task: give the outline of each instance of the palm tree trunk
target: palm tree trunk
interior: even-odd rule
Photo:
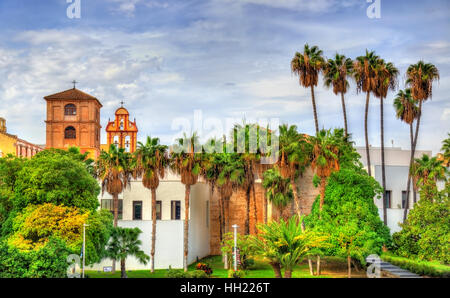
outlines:
[[[114,219],[113,223],[114,227],[117,227],[118,223],[118,206],[119,202],[118,198],[118,194],[116,193],[117,194],[113,194],[113,207]],[[114,259],[112,262],[112,273],[115,273],[116,271],[116,262]]]
[[[344,97],[344,93],[342,91],[341,94],[341,99],[343,111],[344,120],[345,134],[347,137],[348,135],[348,127],[346,111],[345,101]]]
[[[414,157],[418,140],[418,136],[419,132],[421,118],[422,112],[422,105],[423,101],[421,99],[419,102],[419,107],[417,123],[416,128],[414,142],[413,150],[412,154],[413,158],[413,163],[414,161]],[[414,195],[414,203],[416,203],[416,198]],[[414,187],[415,189],[415,186],[413,182]],[[415,195],[415,192],[414,193]]]
[[[295,178],[292,174],[290,180],[293,192],[295,205],[296,207],[296,212],[300,220],[300,218],[302,213],[301,211],[300,204],[300,200],[298,196],[297,186],[295,182]]]
[[[268,218],[268,202],[265,192],[264,194],[264,224],[267,224]]]
[[[381,151],[382,173],[382,177],[383,199],[383,216],[384,224],[387,225],[387,215],[386,194],[386,187],[385,166],[385,161],[384,140],[384,106],[383,97],[381,97],[380,100],[380,118],[381,140]]]
[[[316,263],[317,271],[317,276],[320,276],[321,272],[321,257],[319,254],[317,257],[317,265]]]
[[[121,259],[120,264],[121,262],[121,278],[127,278],[125,263],[125,259]]]
[[[251,188],[249,187],[246,191],[246,204],[247,208],[246,211],[245,228],[245,234],[248,235],[250,234],[249,218],[250,210],[250,194]]]
[[[151,256],[151,273],[154,273],[154,261],[155,253],[156,233],[156,189],[152,188],[151,190],[152,200],[152,237]]]
[[[288,278],[292,278],[292,269],[286,269],[285,272],[285,276],[283,277]]]
[[[270,263],[269,263],[273,269],[275,276],[275,278],[282,278],[281,272],[281,268],[280,263],[272,262]]]
[[[347,256],[348,273],[348,278],[351,278],[351,257],[349,256]]]
[[[254,212],[254,233],[256,236],[257,232],[257,208],[256,195],[255,186],[253,183],[252,188],[253,196]]]
[[[320,189],[320,210],[321,212],[324,204],[324,199],[326,187],[326,178],[324,177],[321,178]]]
[[[367,161],[368,173],[370,177],[371,175],[371,170],[370,153],[369,148],[368,129],[368,116],[369,108],[370,92],[367,92],[366,98],[365,115],[364,125],[365,133],[366,151]]]
[[[184,271],[187,272],[188,268],[188,248],[189,218],[189,209],[190,189],[190,185],[186,183],[185,188],[185,212],[184,233],[184,262],[183,260]]]
[[[412,121],[409,125],[410,129],[410,135],[411,149],[411,153],[409,166],[408,171],[407,187],[406,194],[406,200],[405,205],[403,218],[403,222],[406,220],[408,212],[409,206],[409,199],[411,180],[411,169],[414,155],[413,154],[414,139],[413,132],[413,123]]]
[[[311,88],[311,93],[313,109],[315,125],[316,133],[317,134],[319,133],[319,129],[317,113],[315,98],[314,90],[314,86],[312,83]]]

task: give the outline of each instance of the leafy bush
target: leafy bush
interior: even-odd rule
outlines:
[[[199,263],[196,265],[196,269],[199,270],[203,271],[207,276],[211,276],[211,275],[213,272],[212,268],[207,264],[203,263]]]
[[[249,269],[250,267],[254,265],[254,261],[250,258],[252,254],[251,245],[251,235],[245,235],[237,234],[237,247],[239,251],[240,259],[240,267],[245,270]],[[222,242],[222,246],[221,248],[222,252],[227,254],[231,257],[228,258],[230,268],[233,262],[234,242],[234,233],[226,233]]]
[[[239,270],[235,271],[232,269],[231,268],[228,272],[228,278],[243,278],[246,274],[244,270]]]
[[[200,270],[199,270],[184,272],[184,270],[178,269],[169,269],[166,275],[167,278],[208,278],[209,276],[204,271]]]
[[[445,278],[450,278],[450,267],[444,265],[438,266],[430,264],[426,262],[398,257],[383,254],[381,258],[386,261],[401,268],[405,269],[417,274],[422,275]]]
[[[410,212],[407,219],[401,226],[403,230],[393,234],[394,250],[397,255],[410,258],[416,258],[420,260],[437,260],[449,265],[450,261],[450,199],[447,191],[443,191],[435,195],[433,200],[423,198],[418,201]]]

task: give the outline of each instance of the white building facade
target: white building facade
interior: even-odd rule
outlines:
[[[170,174],[161,181],[156,193],[157,211],[155,254],[155,269],[183,268],[183,246],[185,203],[185,187],[177,176]],[[152,220],[151,191],[143,186],[141,180],[135,180],[119,197],[119,217],[118,226],[129,228],[139,228],[143,233],[139,236],[142,243],[141,249],[149,256],[151,250]],[[210,220],[209,216],[210,188],[207,184],[200,182],[191,187],[190,200],[188,262],[189,264],[210,254]],[[146,265],[139,263],[133,256],[126,260],[126,270],[150,270],[150,262]],[[98,197],[101,208],[112,210],[112,196],[106,193]],[[111,260],[105,259],[100,263],[90,266],[89,270],[102,270],[112,264]]]
[[[397,147],[385,147],[385,167],[386,185],[387,221],[387,225],[392,233],[402,230],[398,224],[403,222],[403,216],[406,203],[406,197],[407,183],[411,151],[402,149]],[[370,147],[369,150],[371,165],[371,174],[382,186],[382,177],[381,148],[375,147]],[[361,156],[361,161],[367,171],[367,156],[365,147],[357,147],[357,151]],[[383,206],[382,199],[374,199],[379,211],[380,218],[383,220]],[[416,150],[415,154],[415,158],[421,158],[423,154],[432,155],[432,151],[426,151]],[[409,209],[413,208],[413,188],[411,181],[409,200]],[[419,195],[417,192],[416,199],[419,200]]]

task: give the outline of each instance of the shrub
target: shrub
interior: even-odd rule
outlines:
[[[235,270],[231,269],[228,272],[228,278],[242,278],[246,275],[245,271],[241,270],[233,271]]]
[[[386,261],[401,268],[405,269],[417,274],[421,275],[425,275],[434,277],[449,278],[450,276],[450,268],[446,268],[449,267],[444,265],[442,266],[437,266],[423,261],[403,258],[401,257],[397,257],[383,254],[381,258]]]
[[[197,270],[189,272],[184,272],[183,270],[179,269],[169,269],[166,275],[167,278],[207,278],[209,277],[205,272],[201,270]]]
[[[213,272],[212,268],[207,264],[203,263],[199,263],[196,265],[196,269],[199,270],[203,271],[207,276],[211,276],[211,275]]]

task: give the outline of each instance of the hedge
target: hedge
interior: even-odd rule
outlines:
[[[420,275],[424,275],[428,276],[446,278],[450,278],[450,266],[444,265],[434,264],[429,262],[421,261],[394,256],[383,254],[381,257],[382,260],[390,263],[403,269],[408,270],[412,272]]]

